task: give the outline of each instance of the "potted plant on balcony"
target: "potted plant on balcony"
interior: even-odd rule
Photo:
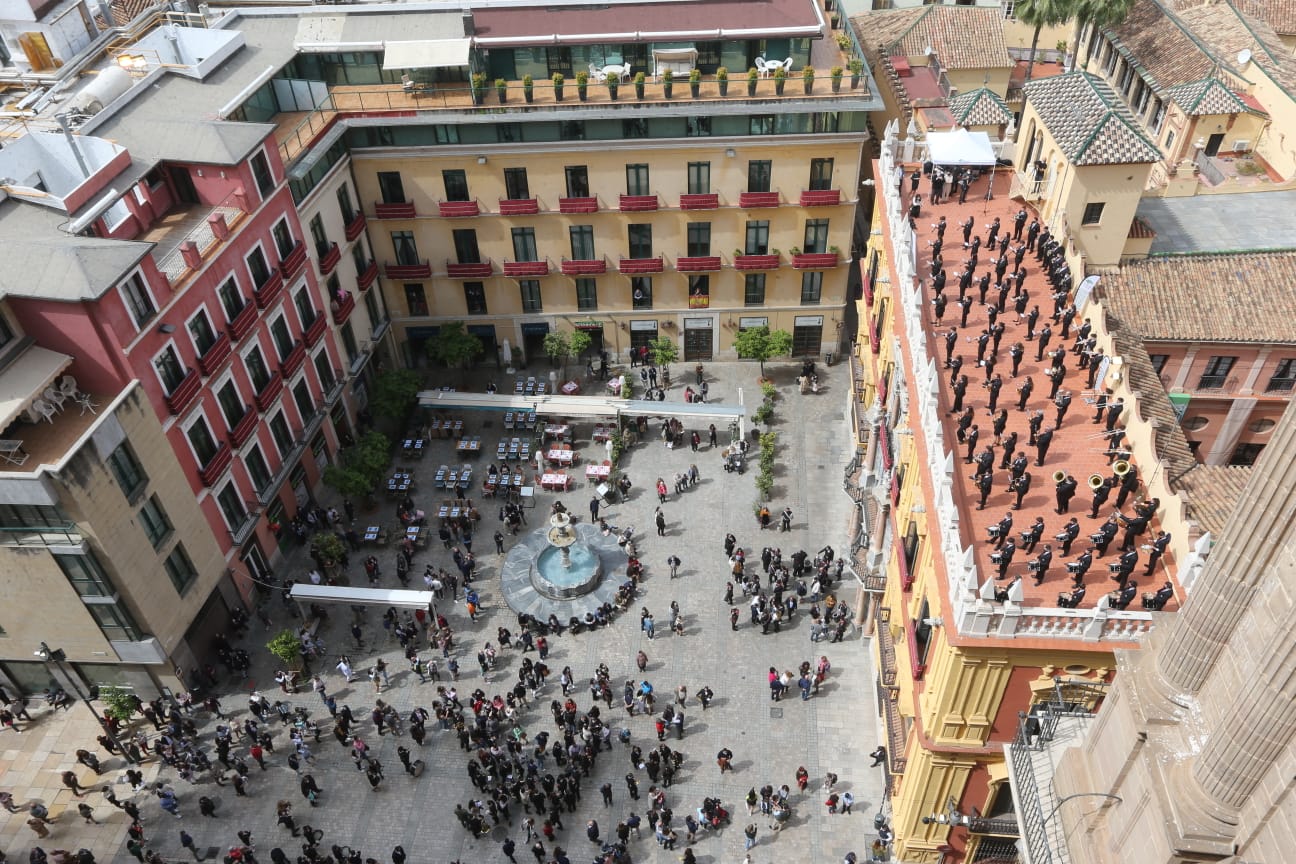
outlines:
[[[554,73],[551,80],[553,85],[555,97],[555,101],[559,102],[563,101],[564,77],[561,73]]]
[[[804,92],[807,96],[811,94],[814,86],[815,74],[813,67],[808,66],[803,69],[802,77],[803,81]]]
[[[802,253],[800,247],[796,246],[792,246],[789,251],[792,256],[798,256]]]
[[[728,68],[721,66],[716,71],[716,78],[718,85],[720,96],[723,97],[727,96],[728,82]]]
[[[747,92],[749,97],[755,97],[759,78],[759,71],[754,67],[749,69],[747,76]]]
[[[689,72],[689,84],[691,97],[695,99],[699,97],[700,93],[701,73],[699,69],[695,68]]]
[[[673,95],[673,74],[670,68],[662,71],[662,79],[664,94],[664,98],[671,99]]]
[[[588,72],[582,70],[577,72],[576,77],[578,96],[579,101],[587,101],[588,76]]]
[[[852,58],[848,63],[851,75],[851,90],[857,89],[861,79],[863,67],[863,61],[859,58]]]
[[[474,73],[471,78],[471,94],[473,105],[480,105],[483,103],[486,84],[486,75],[483,73]]]
[[[645,90],[646,78],[644,72],[637,72],[633,80],[636,98],[642,101],[645,97]]]
[[[845,51],[850,51],[852,47],[851,37],[845,32],[841,32],[836,35],[835,40],[838,45],[840,50]]]
[[[844,69],[840,66],[835,66],[830,69],[831,87],[833,93],[839,92],[841,87],[844,74]]]
[[[786,71],[784,67],[780,66],[774,71],[774,79],[776,95],[783,96],[786,82]]]
[[[619,74],[607,74],[605,80],[611,101],[617,101],[618,97],[620,78]]]
[[[508,82],[503,78],[497,78],[494,82],[500,104],[505,104],[507,100],[507,96]]]
[[[533,102],[533,88],[534,84],[533,77],[529,74],[523,76],[522,82],[525,102],[529,104]]]

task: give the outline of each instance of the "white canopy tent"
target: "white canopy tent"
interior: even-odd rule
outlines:
[[[928,132],[927,139],[930,158],[934,164],[944,166],[994,166],[998,163],[988,134],[982,131],[972,132],[964,128],[958,128],[949,132]]]
[[[472,40],[463,39],[445,39],[384,42],[383,71],[438,68],[467,67],[470,63],[469,58]]]
[[[747,413],[740,388],[734,403],[689,403],[673,401],[629,400],[615,397],[548,394],[537,396],[432,390],[419,392],[419,407],[432,410],[484,409],[502,412],[515,411],[529,411],[554,417],[591,418],[630,416],[666,416],[699,420],[707,419],[743,423]]]
[[[304,620],[309,620],[308,607],[313,603],[343,603],[353,605],[370,605],[432,612],[435,608],[435,596],[434,592],[399,589],[382,589],[318,585],[296,581],[292,587],[289,597],[298,604]]]

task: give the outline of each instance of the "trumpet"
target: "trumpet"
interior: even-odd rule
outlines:
[[[1113,465],[1113,473],[1122,478],[1132,470],[1132,466],[1130,462],[1124,459],[1116,461]]]
[[[1058,470],[1051,476],[1056,485],[1062,483],[1066,478],[1066,472],[1062,470]]]
[[[1102,487],[1105,481],[1102,475],[1098,473],[1095,473],[1090,475],[1087,482],[1088,487],[1095,491]]]

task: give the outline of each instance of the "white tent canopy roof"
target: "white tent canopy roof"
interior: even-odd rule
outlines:
[[[388,71],[402,69],[442,68],[468,66],[471,40],[463,39],[445,39],[384,42],[383,70]]]
[[[509,394],[431,390],[419,392],[419,407],[437,410],[485,409],[501,412],[528,411],[547,416],[578,418],[607,418],[621,416],[672,416],[680,418],[743,420],[747,412],[741,400],[737,403],[687,403],[680,401],[655,401],[619,399],[615,397],[550,395],[528,396]]]
[[[927,141],[931,161],[936,165],[947,166],[995,166],[997,161],[987,133],[982,131],[972,132],[962,127],[949,132],[928,132]]]
[[[397,608],[431,610],[436,595],[429,591],[420,591],[397,589],[381,589],[316,585],[308,583],[296,582],[293,586],[289,598],[299,603],[344,603],[389,606]]]

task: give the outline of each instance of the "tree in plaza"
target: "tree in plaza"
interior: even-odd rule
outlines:
[[[754,359],[759,361],[761,378],[764,377],[764,362],[774,357],[791,354],[793,343],[793,336],[785,330],[771,330],[766,326],[741,330],[735,338],[734,347],[738,356],[743,359]]]
[[[573,330],[569,337],[569,343],[571,356],[578,358],[582,356],[591,346],[593,341],[589,333],[583,330]]]
[[[291,630],[286,629],[280,632],[276,637],[266,644],[266,648],[289,669],[297,669],[300,665],[299,661],[302,655],[302,643],[299,637]]]
[[[1014,17],[1033,28],[1032,42],[1030,47],[1028,64],[1024,80],[1028,82],[1031,80],[1040,33],[1044,27],[1054,27],[1071,20],[1075,10],[1075,0],[1019,0],[1014,7]]]
[[[98,688],[98,698],[106,706],[104,714],[123,723],[128,723],[135,710],[132,692],[122,687],[114,685],[103,685]]]
[[[371,431],[360,438],[356,445],[341,452],[338,465],[329,465],[324,468],[323,477],[325,484],[347,497],[370,497],[378,485],[391,462],[391,442],[381,432]]]
[[[408,369],[393,369],[381,373],[376,376],[369,399],[369,406],[373,413],[402,423],[414,405],[421,383],[418,373]]]
[[[565,370],[565,364],[567,357],[571,355],[572,351],[571,341],[568,334],[561,332],[549,332],[544,336],[543,345],[543,350],[555,366],[560,366]]]
[[[442,325],[436,337],[428,340],[426,352],[430,358],[442,362],[448,367],[456,367],[467,368],[472,361],[484,352],[484,345],[479,337],[467,331],[465,322],[455,321]]]
[[[668,367],[670,363],[675,362],[678,358],[678,349],[675,342],[669,337],[664,336],[655,338],[649,342],[649,348],[655,364],[664,368]]]

